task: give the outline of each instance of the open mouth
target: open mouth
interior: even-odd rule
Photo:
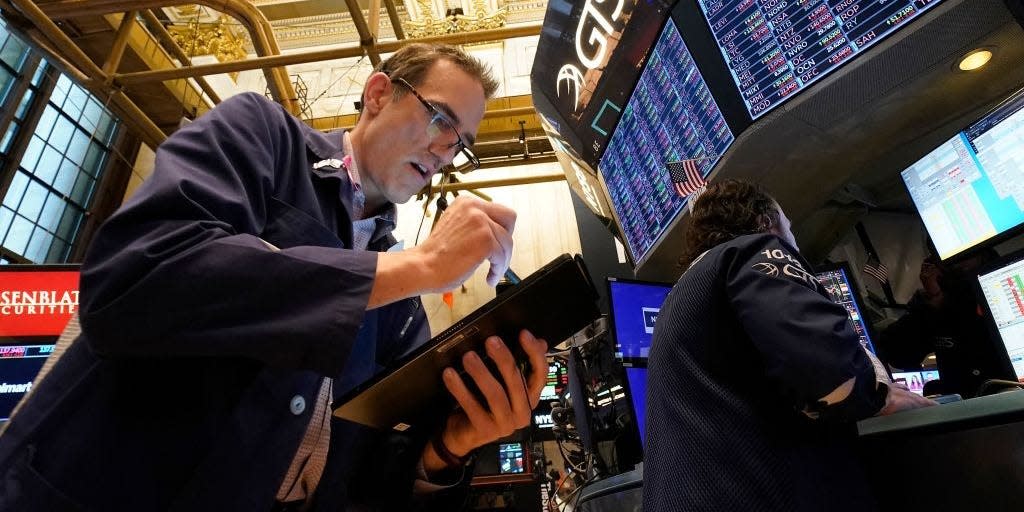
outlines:
[[[427,168],[417,163],[413,162],[409,165],[418,172],[425,178],[429,175],[429,172]]]

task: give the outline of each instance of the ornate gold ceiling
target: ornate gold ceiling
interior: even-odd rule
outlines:
[[[508,38],[537,37],[547,4],[542,0],[347,0],[343,9],[337,0],[202,0],[196,4],[177,3],[173,0],[0,0],[0,9],[7,20],[44,51],[48,58],[101,98],[108,98],[112,109],[150,145],[157,144],[177,127],[182,117],[195,117],[240,87],[252,85],[239,77],[248,69],[258,72],[260,92],[266,92],[294,113],[319,126],[349,126],[353,117],[340,108],[330,111],[336,118],[325,118],[323,112],[304,111],[298,94],[306,88],[297,69],[330,68],[330,87],[346,58],[367,66],[414,38],[467,45],[483,59],[497,59],[492,65],[503,82],[503,97],[489,103],[489,113],[479,135],[479,154],[497,159],[550,152],[528,97],[528,75],[535,43],[518,39],[516,47],[506,47]],[[225,90],[224,76],[238,79]],[[321,96],[327,89],[304,91]]]

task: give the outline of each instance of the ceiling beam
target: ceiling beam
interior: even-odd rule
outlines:
[[[16,8],[41,34],[47,40],[34,42],[46,51],[54,61],[62,64],[63,70],[96,97],[106,99],[115,106],[123,120],[137,130],[140,135],[151,147],[155,147],[167,137],[134,102],[119,89],[112,90],[101,85],[109,79],[101,68],[94,62],[31,0],[10,0]]]
[[[107,78],[108,83],[104,84],[109,86],[112,79],[110,75],[116,73],[128,44],[130,33],[136,21],[137,11],[128,11],[122,18],[116,32],[112,47],[102,69]]]
[[[281,55],[271,26],[265,15],[249,0],[59,0],[35,6],[51,20],[59,20],[85,16],[112,14],[136,9],[141,10],[191,4],[199,4],[229,15],[238,20],[248,31],[257,54],[263,56]],[[280,66],[262,66],[268,85],[274,98],[293,114],[298,115],[300,110],[297,97],[286,69]],[[186,75],[178,78],[194,77],[200,75]],[[118,80],[118,75],[114,75],[114,80]]]
[[[402,25],[394,0],[383,0],[386,9],[396,38],[401,40],[406,38]]]
[[[475,189],[492,188],[508,186],[524,185],[549,182],[562,181],[566,179],[565,174],[551,174],[547,175],[530,176],[513,178],[473,181],[461,181],[445,184],[444,189],[447,192],[451,192]],[[516,158],[523,163],[541,163],[539,158],[536,160]]]
[[[375,42],[379,37],[381,0],[369,0],[368,17],[369,33]]]
[[[345,0],[349,10],[351,18],[360,37],[360,45],[362,49],[368,56],[373,66],[376,67],[381,63],[381,59],[375,43],[375,39],[371,32],[358,1],[359,0]]]
[[[324,50],[317,50],[292,54],[260,57],[239,61],[200,65],[184,68],[179,68],[118,74],[114,76],[115,82],[127,85],[249,70],[277,66],[282,66],[362,56],[363,51],[362,45]],[[462,45],[538,35],[541,29],[542,23],[463,33],[458,33],[414,39],[380,42],[375,45],[378,53],[391,53],[412,42],[453,44]]]
[[[174,40],[172,36],[163,24],[151,10],[142,10],[141,14],[145,22],[146,26],[158,41],[162,42],[164,47],[172,56],[180,61],[183,67],[187,67],[192,65],[190,57],[184,51]],[[195,78],[200,87],[209,98],[213,105],[219,104],[221,100],[219,96],[205,78],[200,76]]]

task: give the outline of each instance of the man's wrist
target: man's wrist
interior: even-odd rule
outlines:
[[[424,293],[432,288],[433,273],[429,271],[425,262],[413,249],[397,252],[382,252],[377,254],[377,264],[374,281],[367,307],[371,309]]]
[[[424,468],[428,474],[434,474],[450,468],[463,466],[471,456],[472,448],[462,448],[460,444],[451,440],[451,436],[447,436],[445,432],[438,432],[428,441],[423,452],[422,461]]]

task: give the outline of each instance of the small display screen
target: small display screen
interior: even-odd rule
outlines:
[[[938,370],[923,370],[925,371],[903,372],[893,372],[892,379],[894,383],[906,385],[909,390],[919,395],[924,395],[924,387],[927,382],[940,379]]]
[[[533,412],[533,424],[538,428],[545,429],[549,429],[553,428],[554,424],[551,417],[551,402],[559,400],[560,394],[564,391],[568,384],[568,373],[565,364],[557,359],[548,361],[549,367],[545,385],[541,392],[540,399],[537,406]]]
[[[861,344],[874,354],[875,352],[868,330],[867,326],[861,313],[860,302],[844,267],[820,272],[815,274],[821,284],[832,301],[846,309],[854,329],[858,335]]]
[[[524,451],[522,443],[504,443],[499,445],[499,465],[501,474],[518,473],[525,473]]]
[[[756,119],[801,90],[820,79],[936,4],[940,0],[698,0],[699,4],[751,117]]]
[[[23,345],[21,346],[0,346],[0,422],[9,419],[11,413],[20,400],[31,390],[35,379],[47,358],[52,352],[55,345]]]

